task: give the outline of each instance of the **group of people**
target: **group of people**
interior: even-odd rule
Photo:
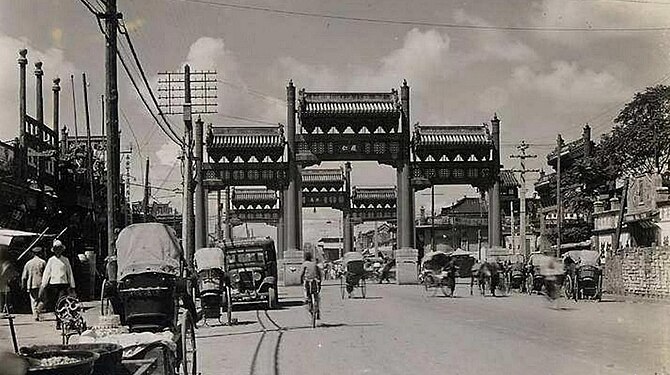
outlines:
[[[11,282],[20,276],[20,287],[29,295],[33,317],[37,322],[50,296],[55,296],[56,300],[64,296],[73,294],[75,289],[75,282],[71,264],[65,255],[64,257],[65,247],[61,240],[54,240],[51,247],[52,254],[46,262],[43,258],[43,247],[35,247],[31,248],[32,257],[24,266],[20,274],[16,270],[10,257],[8,245],[0,245],[0,313],[6,314],[10,313],[10,306],[9,295]]]

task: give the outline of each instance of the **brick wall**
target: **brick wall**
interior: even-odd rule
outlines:
[[[670,247],[664,246],[662,247],[638,248],[624,248],[620,254],[608,256],[604,270],[604,279],[603,288],[605,292],[619,295],[652,298],[670,298]]]

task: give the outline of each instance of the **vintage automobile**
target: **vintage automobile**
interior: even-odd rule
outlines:
[[[230,301],[232,305],[247,303],[266,303],[269,309],[275,309],[278,304],[277,279],[277,263],[276,252],[273,239],[268,238],[256,238],[225,240],[219,244],[225,255],[225,276],[228,284],[226,301]]]

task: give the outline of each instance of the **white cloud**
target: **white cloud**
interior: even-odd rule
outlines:
[[[472,47],[463,53],[463,59],[465,63],[479,61],[496,60],[513,62],[516,61],[527,61],[536,60],[538,57],[535,51],[527,45],[519,40],[512,39],[509,34],[503,31],[486,31],[472,34],[468,40],[468,44]],[[462,10],[457,10],[454,14],[454,19],[457,23],[487,26],[494,26],[482,18],[471,15]]]
[[[181,154],[181,150],[179,146],[172,142],[164,143],[155,154],[159,161],[160,165],[169,166],[174,165],[175,161]]]
[[[576,62],[556,61],[551,64],[551,69],[544,71],[537,70],[527,66],[518,67],[513,71],[510,85],[512,89],[524,91],[533,94],[537,94],[554,99],[558,105],[565,103],[585,103],[597,105],[619,100],[630,95],[631,90],[623,84],[619,78],[607,71],[598,71],[582,68]]]

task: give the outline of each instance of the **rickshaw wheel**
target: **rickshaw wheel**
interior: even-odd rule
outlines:
[[[197,375],[197,356],[196,339],[194,330],[194,326],[192,318],[188,312],[185,312],[180,318],[180,326],[181,360],[180,373],[183,375]]]
[[[340,285],[341,295],[341,299],[344,299],[345,297],[345,287],[344,276],[341,276],[340,279]]]
[[[106,305],[105,307],[105,302],[107,302],[107,308],[108,306],[109,300],[107,299],[106,301],[105,296],[105,291],[106,287],[107,279],[104,279],[102,283],[100,298],[101,304],[101,315],[105,315],[105,311]]]
[[[366,298],[366,280],[365,278],[361,278],[361,285],[360,283],[361,293],[363,298]]]
[[[231,290],[229,286],[226,286],[225,294],[226,302],[226,312],[228,325],[232,325],[232,303]]]

